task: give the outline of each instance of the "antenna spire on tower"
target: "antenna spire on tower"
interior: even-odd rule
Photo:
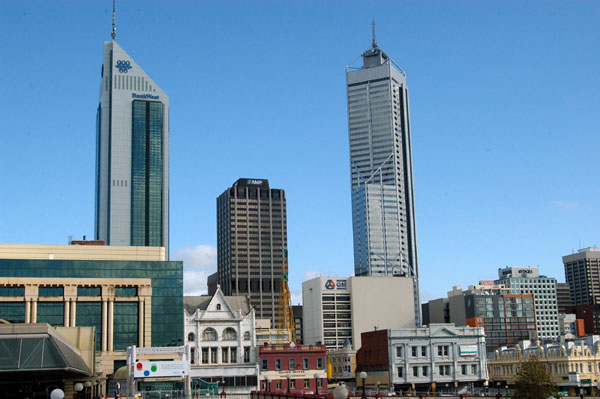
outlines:
[[[375,22],[374,18],[373,17],[372,24],[372,46],[373,48],[377,48],[378,47],[376,39]]]
[[[113,4],[112,19],[112,29],[111,36],[113,41],[115,40],[116,36],[116,27],[115,8],[115,0],[113,0]]]

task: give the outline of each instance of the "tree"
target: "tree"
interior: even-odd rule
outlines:
[[[537,357],[533,356],[528,359],[528,360],[521,363],[521,367],[517,374],[514,399],[546,399],[551,396],[556,391],[556,387],[554,384],[545,364],[539,361]]]

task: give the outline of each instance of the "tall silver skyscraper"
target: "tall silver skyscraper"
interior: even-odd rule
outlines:
[[[168,154],[169,120],[169,98],[142,69],[115,41],[113,32],[113,41],[104,43],[99,100],[97,112],[96,193],[95,216],[95,238],[104,241],[109,245],[132,246],[165,246],[168,254],[169,226],[168,212],[169,206]]]
[[[354,60],[346,69],[348,108],[352,204],[355,271],[356,276],[411,276],[414,282],[415,310],[416,323],[420,326],[420,308],[417,251],[413,186],[413,180],[408,92],[405,73],[379,48],[373,34],[373,46],[362,54],[363,66],[353,67]]]

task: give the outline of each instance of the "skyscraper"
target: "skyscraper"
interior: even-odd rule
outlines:
[[[285,191],[281,189],[271,189],[267,179],[239,179],[217,198],[217,217],[218,281],[225,296],[241,295],[250,297],[250,303],[256,310],[256,319],[270,319],[273,327],[277,327],[280,314],[279,304],[282,279],[282,272],[287,244],[286,206]]]
[[[566,282],[569,284],[572,306],[600,304],[600,252],[598,247],[589,247],[578,250],[578,252],[567,256],[563,256],[563,261],[565,272]]]
[[[349,65],[346,69],[348,108],[353,227],[355,274],[359,276],[408,276],[413,278],[414,286],[416,324],[420,326],[420,308],[417,251],[414,202],[409,107],[405,72],[379,48],[373,34],[372,47],[362,53],[363,66],[359,67]]]
[[[169,113],[169,98],[129,55],[115,42],[113,30],[113,40],[104,44],[103,59],[97,119],[95,231],[96,239],[105,241],[109,245],[130,246],[162,246],[168,248],[169,232],[168,208],[169,204],[168,161]]]

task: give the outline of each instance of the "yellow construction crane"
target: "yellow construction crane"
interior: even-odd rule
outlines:
[[[280,287],[279,308],[280,313],[278,319],[277,330],[287,330],[291,342],[296,342],[295,329],[295,325],[291,300],[291,296],[288,283],[288,250],[285,248],[283,263],[281,281]]]

